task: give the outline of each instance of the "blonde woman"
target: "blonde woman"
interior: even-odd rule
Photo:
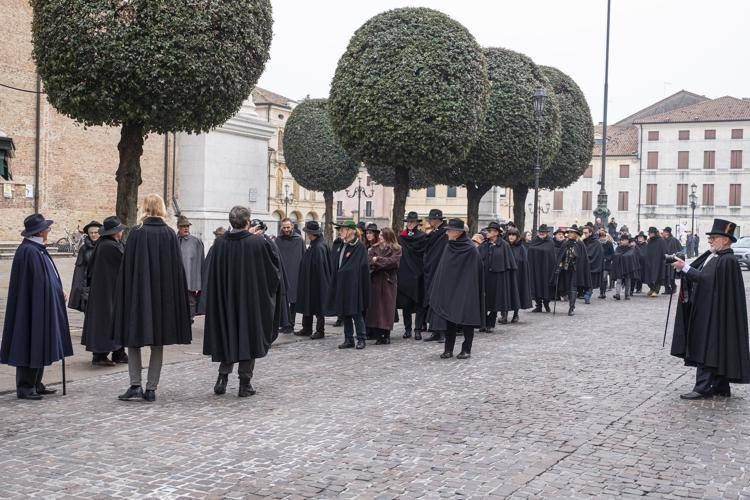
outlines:
[[[115,307],[114,338],[118,344],[127,347],[130,388],[118,398],[125,401],[137,400],[155,401],[163,358],[163,345],[188,344],[192,341],[186,279],[181,257],[177,234],[165,223],[166,209],[164,201],[159,195],[151,194],[144,198],[141,206],[142,218],[139,225],[132,229],[128,238],[118,279]],[[142,376],[141,347],[149,346],[151,351],[148,372],[147,384],[144,392],[141,384]]]

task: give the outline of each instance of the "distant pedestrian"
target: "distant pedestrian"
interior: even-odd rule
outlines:
[[[673,236],[671,227],[667,226],[662,231],[661,235],[664,240],[666,248],[665,253],[670,254],[680,254],[684,251],[679,240]],[[665,289],[665,294],[671,294],[676,291],[675,276],[675,271],[671,265],[665,263],[664,281]]]
[[[528,250],[525,240],[522,240],[519,232],[517,228],[510,228],[507,232],[508,244],[515,261],[517,268],[515,272],[515,281],[518,293],[512,295],[513,301],[511,307],[514,313],[510,322],[515,323],[519,322],[519,310],[531,309],[533,305],[531,297],[530,281],[530,277],[528,261]]]
[[[556,268],[556,256],[554,240],[549,234],[549,227],[545,224],[538,226],[537,235],[532,241],[528,248],[528,257],[530,272],[530,281],[532,298],[536,302],[535,307],[532,312],[541,313],[543,307],[546,312],[550,312],[549,302],[553,299],[554,289],[550,284]]]
[[[648,230],[648,239],[646,249],[645,267],[643,271],[643,280],[649,287],[649,291],[646,296],[653,297],[658,295],[661,287],[665,280],[665,265],[666,263],[665,256],[667,249],[666,243],[660,234],[657,228],[652,226]]]
[[[226,230],[224,226],[219,226],[213,231],[214,237],[215,235],[215,240],[221,237],[225,234]],[[204,264],[205,266],[205,262],[204,260]]]
[[[614,217],[612,217],[607,225],[607,229],[610,236],[611,237],[615,240],[617,239],[617,224]]]
[[[68,304],[69,308],[85,313],[88,300],[90,296],[90,284],[87,279],[94,252],[94,248],[100,236],[98,231],[102,224],[97,221],[92,221],[83,227],[83,240],[78,252],[75,265]]]
[[[508,312],[514,308],[514,304],[518,304],[520,300],[518,296],[518,286],[516,272],[518,268],[509,244],[501,235],[502,228],[498,222],[492,220],[485,229],[488,235],[487,241],[478,248],[478,254],[483,264],[485,319],[482,329],[488,332],[492,332],[498,320],[498,312],[500,316],[500,324],[508,324]]]
[[[11,269],[2,340],[0,347],[0,363],[16,366],[16,386],[18,399],[39,400],[45,395],[54,394],[55,390],[46,388],[42,381],[45,367],[68,356],[72,356],[73,352],[65,303],[66,299],[58,271],[46,248],[47,240],[53,221],[45,219],[41,214],[33,214],[24,219],[23,239],[15,253]]]
[[[425,317],[429,317],[429,305],[430,289],[435,271],[440,261],[443,252],[448,242],[446,235],[446,222],[441,209],[431,209],[427,217],[428,229],[428,234],[423,259],[423,271],[425,296],[424,297]],[[442,341],[444,338],[444,333],[430,325],[431,336],[423,338],[424,341]]]
[[[557,288],[561,294],[567,294],[569,306],[568,315],[573,317],[579,287],[586,289],[591,288],[591,280],[590,265],[585,245],[580,239],[583,233],[581,229],[574,225],[565,232],[566,241],[562,244],[560,253],[558,257],[558,267],[556,271]]]
[[[178,229],[179,246],[187,282],[187,290],[190,307],[190,313],[191,323],[197,312],[197,306],[200,296],[202,288],[202,273],[205,256],[204,251],[204,246],[201,240],[190,233],[191,223],[188,218],[184,216],[180,216],[177,223]]]

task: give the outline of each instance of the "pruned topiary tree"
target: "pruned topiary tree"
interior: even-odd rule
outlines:
[[[33,55],[49,101],[60,112],[87,126],[103,125],[122,126],[117,173],[117,215],[130,226],[136,222],[138,188],[141,183],[140,159],[146,134],[183,131],[193,133],[208,131],[231,118],[250,94],[260,75],[268,58],[272,34],[271,0],[196,1],[106,0],[33,0]]]
[[[333,131],[327,109],[328,99],[306,99],[294,108],[286,123],[283,144],[287,167],[296,181],[306,189],[323,192],[325,201],[325,236],[328,243],[332,242],[333,193],[347,188],[355,179],[359,171],[359,163],[351,159],[339,143]]]
[[[427,170],[435,167],[451,165],[465,158],[477,138],[486,105],[489,84],[484,55],[472,35],[460,24],[441,12],[426,8],[401,8],[382,13],[372,18],[356,31],[338,64],[332,84],[329,110],[333,127],[343,146],[353,157],[365,163],[393,170],[394,202],[392,220],[393,230],[400,230],[409,186],[410,170]]]

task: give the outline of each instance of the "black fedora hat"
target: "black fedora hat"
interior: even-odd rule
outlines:
[[[538,227],[537,232],[540,233],[547,233],[549,232],[549,228],[546,224],[542,224]]]
[[[356,227],[361,230],[360,231],[364,232],[366,229],[367,224],[363,221],[359,221],[358,223],[357,221]]]
[[[318,236],[322,235],[322,230],[321,230],[319,222],[314,220],[306,221],[303,231],[309,234]]]
[[[429,212],[428,216],[428,220],[445,220],[442,210],[438,209],[431,209]]]
[[[567,233],[571,232],[575,233],[579,236],[581,236],[583,232],[581,228],[575,224],[573,225],[564,232]]]
[[[494,221],[491,221],[484,230],[493,229],[499,231],[497,232],[502,232],[502,227],[498,222]]]
[[[672,228],[668,226],[663,229],[664,232],[667,232],[671,234],[672,232]]]
[[[407,215],[405,219],[405,222],[417,222],[421,223],[422,219],[419,218],[418,213],[414,211],[410,211]]]
[[[83,227],[82,232],[84,234],[88,234],[88,230],[92,227],[102,228],[102,223],[99,222],[95,220],[93,220],[87,224]]]
[[[635,237],[635,238],[642,237],[645,239],[647,239],[647,235],[642,231],[640,231]]]
[[[652,227],[649,227],[647,232],[650,234],[651,233],[659,233],[658,228],[654,226],[650,226]]]
[[[365,231],[371,231],[376,233],[380,233],[380,231],[376,223],[368,223],[366,226]]]
[[[455,230],[466,231],[466,228],[463,219],[453,218],[448,220],[446,228],[448,230]]]
[[[724,236],[729,238],[732,242],[736,242],[737,240],[734,234],[736,228],[736,224],[730,221],[722,219],[714,219],[713,224],[711,231],[706,233],[706,235],[720,236]]]
[[[116,216],[112,216],[104,219],[103,223],[100,228],[100,236],[107,236],[112,235],[124,230],[126,227]]]
[[[47,220],[43,215],[36,213],[38,214],[33,214],[25,218],[24,223],[24,230],[21,234],[25,237],[29,237],[33,236],[38,233],[47,229],[53,224],[53,220]]]
[[[618,240],[620,241],[624,240],[633,241],[634,239],[627,233],[624,232],[620,234]]]

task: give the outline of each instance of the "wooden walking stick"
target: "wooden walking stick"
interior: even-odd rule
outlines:
[[[62,361],[62,387],[63,391],[62,394],[65,395],[67,394],[66,387],[66,368],[65,359],[63,356]]]

